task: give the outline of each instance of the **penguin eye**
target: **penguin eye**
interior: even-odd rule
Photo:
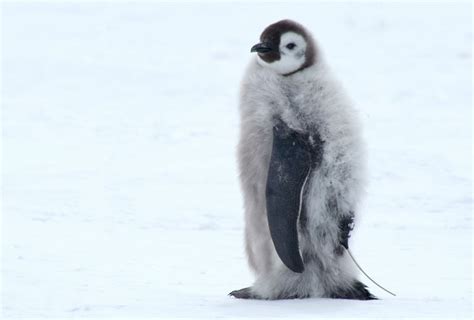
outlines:
[[[296,44],[292,43],[290,43],[285,46],[290,50],[294,49],[296,46]]]

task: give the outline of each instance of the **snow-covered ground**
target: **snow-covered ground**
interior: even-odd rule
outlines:
[[[311,4],[187,4],[65,3],[61,4],[3,3],[2,8],[2,258],[1,262],[3,317],[186,317],[199,318],[222,317],[318,318],[331,317],[414,317],[471,318],[472,308],[472,209],[471,4],[331,3]],[[371,284],[370,288],[382,300],[369,302],[317,299],[278,301],[244,301],[227,297],[229,291],[252,284],[243,249],[243,213],[235,157],[238,129],[237,103],[239,82],[250,56],[249,50],[266,24],[288,17],[301,22],[314,32],[329,62],[362,113],[370,155],[370,187],[352,243],[352,251],[370,275],[398,295],[393,298]]]

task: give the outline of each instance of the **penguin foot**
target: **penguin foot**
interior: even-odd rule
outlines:
[[[248,287],[239,290],[235,290],[229,293],[229,296],[232,296],[239,299],[245,299],[268,300],[279,300],[296,299],[300,299],[309,298],[309,294],[291,294],[281,293],[275,296],[269,297],[263,297],[254,293],[252,290],[252,287]]]
[[[356,280],[351,287],[347,288],[341,288],[334,291],[330,296],[330,298],[342,299],[365,300],[378,300],[378,298],[373,295],[368,291],[367,286],[360,281]]]
[[[251,287],[247,287],[239,290],[235,290],[229,293],[229,296],[232,296],[239,299],[261,299],[253,293],[251,289],[252,289]]]

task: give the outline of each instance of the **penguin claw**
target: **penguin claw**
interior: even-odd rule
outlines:
[[[229,293],[228,295],[240,299],[256,299],[257,297],[252,293],[251,288],[252,287],[248,287],[237,290],[235,290]]]
[[[377,300],[379,299],[375,296],[368,290],[366,285],[356,279],[353,284],[347,288],[341,288],[330,295],[330,298],[341,299],[364,300]]]

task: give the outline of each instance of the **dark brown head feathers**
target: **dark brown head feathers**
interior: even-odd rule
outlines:
[[[275,48],[279,48],[281,36],[287,32],[293,32],[302,36],[305,40],[307,44],[305,55],[305,63],[297,70],[290,73],[292,74],[314,64],[316,60],[316,48],[315,43],[310,33],[300,24],[294,21],[287,19],[285,19],[270,25],[263,31],[260,37],[260,42],[270,44],[271,47]],[[270,63],[281,59],[280,52],[277,50],[260,56],[265,62]]]

